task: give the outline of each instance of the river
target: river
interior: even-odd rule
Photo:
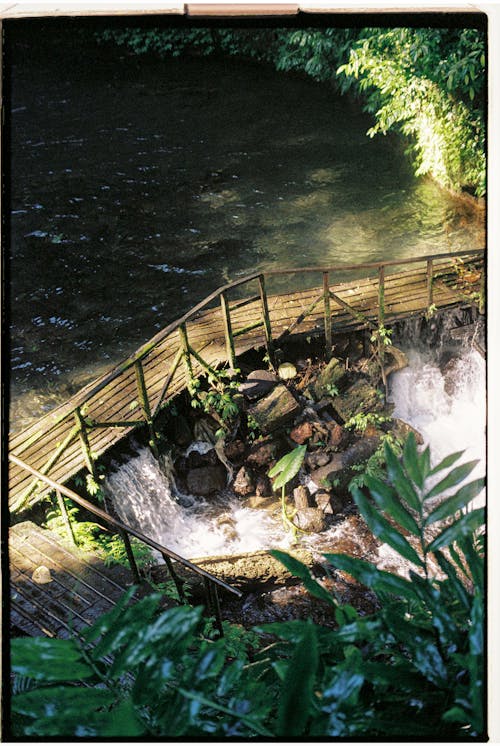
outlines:
[[[120,48],[106,48],[48,34],[10,36],[7,88],[10,141],[10,242],[9,313],[11,324],[10,428],[19,431],[115,363],[218,286],[255,269],[362,262],[484,247],[484,225],[469,207],[438,188],[432,181],[414,178],[400,143],[390,137],[367,138],[371,121],[358,104],[313,81],[234,59],[160,59],[131,57]]]

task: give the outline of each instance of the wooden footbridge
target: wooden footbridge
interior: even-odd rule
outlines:
[[[470,305],[479,294],[484,260],[482,251],[474,251],[407,260],[360,265],[299,269],[253,274],[216,290],[177,321],[170,324],[123,362],[29,427],[9,439],[9,454],[17,458],[9,464],[9,507],[12,512],[21,511],[52,489],[34,476],[24,465],[63,484],[83,468],[96,476],[96,459],[137,427],[148,426],[152,448],[156,449],[155,416],[194,379],[225,364],[236,368],[236,357],[251,348],[265,347],[272,362],[276,346],[292,335],[324,335],[327,354],[332,350],[332,334],[366,328],[371,329],[432,310]],[[292,288],[294,275],[307,275],[320,278],[321,285],[310,289],[270,295],[266,286],[277,276],[288,276]],[[367,270],[366,278],[339,283],[334,282],[337,274]],[[245,287],[249,297],[232,301],[231,294]]]
[[[9,437],[9,507],[12,514],[20,514],[49,492],[56,493],[62,515],[66,515],[63,496],[93,513],[103,523],[122,535],[134,579],[140,579],[128,536],[133,536],[162,554],[182,599],[182,587],[173,565],[178,563],[203,577],[208,601],[222,631],[217,588],[240,595],[239,591],[123,523],[69,489],[64,483],[84,468],[97,480],[96,459],[137,427],[147,427],[153,452],[158,449],[155,419],[160,410],[198,377],[215,371],[221,364],[236,368],[238,356],[252,348],[265,348],[272,364],[276,349],[288,338],[299,336],[323,336],[327,358],[331,353],[334,334],[364,329],[372,331],[406,318],[476,304],[483,288],[484,256],[480,250],[407,260],[337,267],[296,269],[253,274],[216,290],[177,321],[170,324],[127,359],[22,432]],[[26,618],[25,633],[36,634],[37,600],[45,591],[34,588],[23,559],[27,545],[44,541],[47,548],[53,541],[26,538],[26,525],[24,531],[13,526],[9,540],[13,606],[18,619]],[[53,598],[52,617],[62,623],[48,634],[64,634],[67,603]],[[285,293],[270,293],[272,281],[286,277],[290,289]],[[102,605],[104,592],[95,583],[95,593],[87,603],[94,609]],[[312,280],[310,289],[293,291],[294,275]],[[337,275],[358,277],[361,270],[366,272],[365,278],[336,282]],[[116,589],[112,582],[107,584],[107,597],[112,603]],[[49,555],[44,564],[57,561]],[[66,517],[67,530],[71,536],[71,528]],[[86,594],[92,584],[86,582]],[[80,574],[88,571],[81,565]]]

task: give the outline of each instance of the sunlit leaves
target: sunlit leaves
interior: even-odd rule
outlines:
[[[296,476],[302,465],[307,448],[306,444],[295,448],[279,460],[268,472],[268,476],[273,479],[272,486],[273,490],[277,490],[284,486]]]

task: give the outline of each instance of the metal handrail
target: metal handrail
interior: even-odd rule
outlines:
[[[105,522],[118,530],[127,541],[126,546],[128,556],[132,571],[139,581],[139,577],[128,538],[129,534],[133,536],[153,549],[160,552],[167,564],[179,592],[178,579],[169,560],[174,560],[202,577],[207,585],[208,582],[207,593],[210,602],[214,600],[214,611],[220,631],[222,631],[216,588],[218,586],[239,597],[243,596],[242,592],[193,563],[145,535],[140,531],[122,522],[65,486],[53,480],[27,464],[13,454],[9,454],[9,460],[25,470],[54,489],[58,493],[64,495]],[[211,592],[213,595],[213,599],[209,597]]]

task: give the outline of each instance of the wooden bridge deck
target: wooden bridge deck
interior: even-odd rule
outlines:
[[[105,566],[101,559],[86,553],[84,558],[82,553],[64,546],[57,535],[50,531],[42,529],[31,522],[26,521],[10,527],[9,538],[11,629],[14,634],[69,638],[93,622],[102,614],[110,610],[127,589],[127,580],[132,581],[132,575],[126,568]],[[33,574],[41,565],[50,572],[50,582],[40,583],[33,579]]]
[[[234,365],[237,356],[252,348],[267,347],[269,351],[287,335],[329,335],[329,324],[333,334],[378,326],[425,313],[431,304],[440,309],[472,304],[470,293],[479,289],[479,280],[483,265],[483,252],[468,252],[466,267],[469,274],[468,296],[459,288],[463,272],[457,276],[456,255],[429,257],[408,262],[409,270],[388,273],[396,262],[366,266],[374,270],[375,276],[338,284],[329,283],[334,270],[345,271],[344,267],[310,270],[322,275],[323,284],[307,290],[268,295],[263,275],[258,274],[219,289],[179,320],[168,326],[123,363],[88,386],[27,429],[10,437],[9,450],[22,461],[58,482],[64,483],[84,467],[95,474],[95,459],[138,426],[147,424],[154,442],[154,417],[164,405],[183,390],[190,379],[222,364]],[[20,465],[9,463],[9,506],[12,511],[23,509],[44,494],[49,487],[38,483]],[[231,290],[248,285],[248,298],[230,300]],[[278,273],[267,273],[266,282]]]

